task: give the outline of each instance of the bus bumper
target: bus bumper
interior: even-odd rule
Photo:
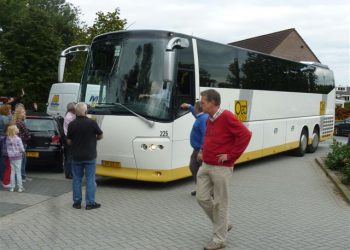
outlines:
[[[100,176],[104,176],[125,179],[136,180],[152,182],[168,182],[192,176],[188,166],[172,169],[164,170],[148,169],[126,168],[122,167],[116,168],[98,165],[96,167],[96,175]]]

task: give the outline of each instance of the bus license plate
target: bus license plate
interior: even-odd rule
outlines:
[[[121,166],[120,167],[120,162],[108,161],[102,161],[102,165],[107,167],[120,168]]]
[[[37,158],[39,157],[39,152],[26,152],[26,156],[28,157],[32,157]]]

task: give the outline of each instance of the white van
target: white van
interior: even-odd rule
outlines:
[[[48,99],[47,114],[54,116],[60,116],[64,117],[64,116],[66,112],[67,104],[71,102],[77,102],[77,99],[79,94],[80,84],[78,83],[56,83],[52,84]]]
[[[60,116],[64,117],[66,112],[67,104],[71,102],[77,102],[79,95],[80,87],[80,83],[55,83],[52,84],[48,99],[47,114],[54,116]],[[99,95],[99,91],[100,85],[88,85],[86,95],[85,102],[90,105],[94,103],[98,102]]]

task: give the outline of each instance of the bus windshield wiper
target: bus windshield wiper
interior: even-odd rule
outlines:
[[[117,102],[113,104],[118,105],[122,107],[139,118],[146,123],[151,127],[155,126],[154,125],[154,121],[151,121],[147,119],[139,114],[130,109],[124,105],[120,103]]]
[[[155,126],[154,125],[154,121],[149,120],[141,115],[130,109],[124,105],[118,102],[114,103],[100,103],[100,104],[95,106],[94,108],[111,108],[116,106],[117,105],[123,107],[123,108],[136,116],[146,123],[151,127]]]

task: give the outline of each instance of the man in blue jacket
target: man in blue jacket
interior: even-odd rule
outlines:
[[[181,108],[185,109],[189,109],[195,118],[196,119],[193,125],[190,136],[190,143],[193,149],[193,151],[190,160],[190,169],[195,182],[196,183],[197,178],[196,178],[198,170],[202,163],[201,161],[198,161],[197,156],[203,144],[206,127],[206,123],[208,118],[208,114],[202,112],[202,107],[201,109],[200,101],[197,101],[193,107],[192,105],[185,103],[181,104]],[[196,191],[192,191],[190,195],[196,195]]]

